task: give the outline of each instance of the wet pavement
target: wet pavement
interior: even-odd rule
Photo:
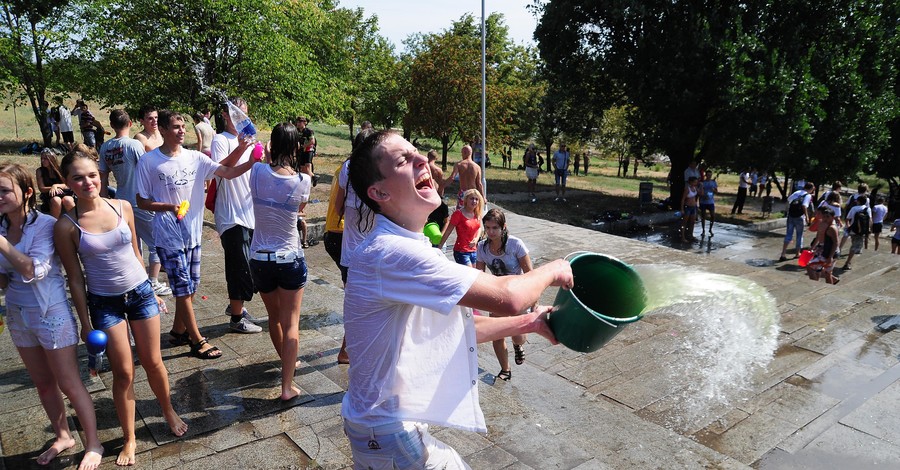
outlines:
[[[769,290],[777,312],[777,343],[767,366],[749,371],[745,386],[715,399],[694,392],[704,379],[683,365],[699,353],[686,338],[703,338],[702,321],[675,310],[662,309],[629,326],[601,350],[588,354],[576,353],[531,335],[525,365],[513,367],[512,381],[494,383],[498,365],[490,344],[480,346],[480,394],[489,429],[486,435],[436,428],[434,434],[456,448],[474,469],[769,468],[896,468],[900,458],[900,363],[900,331],[879,332],[875,327],[899,312],[900,256],[869,250],[855,258],[853,271],[842,273],[838,287],[809,281],[794,261],[777,263],[784,227],[758,232],[717,224],[714,236],[692,244],[673,243],[671,232],[631,239],[508,213],[509,232],[524,240],[536,265],[581,250],[603,252],[637,265],[669,265],[749,279]],[[350,467],[349,449],[340,424],[340,402],[347,385],[346,368],[335,363],[343,332],[341,276],[320,243],[306,251],[311,275],[304,294],[300,356],[295,381],[304,394],[286,405],[278,401],[279,362],[266,333],[244,336],[228,331],[221,248],[213,229],[204,229],[202,283],[195,304],[201,331],[225,353],[221,359],[206,362],[189,356],[187,347],[171,347],[163,338],[163,355],[170,374],[174,407],[191,427],[184,438],[172,437],[140,367],[136,373],[138,468],[314,468],[341,469]],[[75,468],[83,450],[81,442],[47,467],[38,467],[34,461],[52,436],[34,389],[7,334],[0,335],[0,468]],[[82,356],[82,372],[97,408],[100,435],[107,453],[102,468],[111,468],[122,443],[112,401],[109,371],[90,379]],[[728,368],[737,358],[712,355],[710,365]],[[266,315],[260,299],[247,304],[254,316]],[[172,314],[162,318],[162,332],[171,329]],[[552,302],[556,289],[545,291],[541,302]],[[70,426],[80,429],[70,409]]]

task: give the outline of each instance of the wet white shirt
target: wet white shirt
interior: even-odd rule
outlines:
[[[474,283],[479,273],[475,269],[452,262],[438,250],[433,248],[422,233],[411,232],[376,214],[375,227],[360,245],[349,254],[349,273],[344,302],[345,335],[351,360],[348,389],[342,403],[342,415],[347,421],[370,427],[405,421],[416,421],[486,433],[484,417],[479,405],[477,384],[478,372],[477,344],[472,309],[456,305]]]

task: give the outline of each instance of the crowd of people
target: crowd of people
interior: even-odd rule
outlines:
[[[68,134],[61,136],[67,151],[60,164],[54,151],[43,152],[35,175],[19,165],[0,166],[0,284],[5,288],[10,334],[36,387],[57,439],[37,459],[45,465],[76,443],[67,424],[63,393],[70,399],[85,433],[85,451],[79,469],[97,469],[103,456],[93,404],[79,376],[75,349],[94,329],[105,331],[113,381],[113,400],[124,442],[115,463],[130,466],[136,462],[134,363],[135,352],[173,436],[184,436],[189,429],[171,403],[168,373],[161,354],[160,312],[167,308],[161,296],[174,295],[176,315],[166,339],[201,360],[215,360],[224,354],[199,331],[192,304],[199,285],[204,206],[212,210],[223,251],[231,331],[254,334],[263,330],[244,305],[258,292],[267,311],[270,341],[281,360],[280,400],[291,401],[302,392],[293,383],[299,349],[299,319],[308,271],[299,221],[317,177],[313,172],[314,138],[304,118],[276,125],[266,146],[237,131],[226,108],[220,109],[224,128],[216,135],[203,112],[192,115],[198,149],[183,146],[188,124],[180,113],[145,106],[137,113],[143,129],[131,138],[132,119],[124,109],[112,110],[109,123],[116,136],[98,145],[97,122],[91,140],[84,126],[81,144]],[[485,214],[481,172],[468,145],[449,177],[398,134],[366,128],[356,138],[352,154],[336,172],[326,220],[325,248],[340,268],[345,285],[345,337],[337,362],[348,363],[349,386],[341,411],[357,467],[365,468],[392,457],[399,466],[469,468],[455,451],[428,434],[428,423],[487,431],[478,401],[476,343],[492,342],[500,364],[499,380],[512,379],[505,337],[512,337],[516,364],[523,364],[526,333],[536,333],[555,341],[545,320],[550,308],[536,305],[540,293],[549,286],[573,287],[569,264],[559,259],[534,269],[524,243],[508,234],[504,214],[494,208]],[[453,229],[458,232],[455,264],[425,238],[423,228],[428,219],[441,220],[445,241]],[[455,212],[443,204],[443,188],[458,178],[460,189]],[[238,98],[230,101],[247,113],[247,102]],[[169,285],[158,280],[163,269]],[[75,315],[67,301],[66,281]]]

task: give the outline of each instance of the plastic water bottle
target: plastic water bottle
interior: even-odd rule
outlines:
[[[108,339],[106,334],[100,330],[93,330],[88,335],[86,343],[88,354],[88,366],[92,375],[96,376],[98,370],[102,368],[103,358],[106,348]]]
[[[234,124],[239,138],[253,138],[257,135],[257,130],[250,119],[242,109],[235,105],[231,101],[227,101],[227,104],[231,120]]]

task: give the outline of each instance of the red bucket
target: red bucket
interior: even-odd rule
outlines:
[[[813,257],[814,253],[810,249],[805,249],[801,251],[798,259],[798,263],[800,267],[806,267]]]

